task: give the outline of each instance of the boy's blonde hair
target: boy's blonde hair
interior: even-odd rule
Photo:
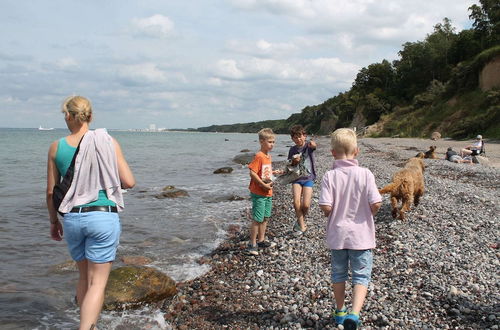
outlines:
[[[259,140],[262,141],[266,140],[270,138],[275,137],[275,135],[271,128],[263,128],[258,132]]]
[[[346,128],[341,128],[334,131],[331,135],[331,148],[337,152],[342,153],[347,155],[354,154],[357,148],[357,138],[356,134],[352,129]]]

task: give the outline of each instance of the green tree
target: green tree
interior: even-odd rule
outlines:
[[[460,31],[454,40],[450,48],[449,55],[449,60],[451,65],[455,65],[463,61],[468,60],[472,58],[476,55],[482,51],[481,43],[478,39],[474,30],[470,29]]]
[[[435,24],[433,33],[427,36],[425,41],[426,45],[429,49],[430,56],[429,60],[431,61],[432,78],[441,81],[445,81],[449,79],[451,68],[449,57],[450,50],[456,38],[455,30],[451,24],[451,20],[445,17],[442,23]]]
[[[386,92],[390,91],[394,86],[395,73],[391,63],[384,59],[381,63],[377,63],[371,64],[367,67],[361,69],[357,75],[355,80],[353,84],[353,89],[360,92],[370,93],[371,92],[378,88]]]
[[[473,27],[480,39],[482,48],[483,49],[500,44],[500,2],[497,0],[480,0],[480,6],[475,4],[468,8],[470,12],[469,18],[473,21]]]

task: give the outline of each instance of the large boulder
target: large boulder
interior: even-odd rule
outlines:
[[[249,164],[253,159],[255,157],[255,153],[244,153],[237,155],[233,158],[233,162],[240,164],[245,165]]]
[[[159,199],[168,198],[172,198],[185,197],[189,196],[188,192],[184,190],[176,188],[175,186],[167,186],[163,188],[162,192],[156,195],[155,197]]]
[[[177,294],[176,282],[168,276],[153,268],[149,267],[129,266],[125,266],[112,270],[109,277],[106,289],[103,309],[108,310],[120,310],[140,307],[145,304],[158,302]]]

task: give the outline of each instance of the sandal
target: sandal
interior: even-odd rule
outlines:
[[[345,318],[343,325],[345,330],[356,330],[361,324],[360,317],[359,319],[359,314],[357,314],[350,312]]]
[[[342,324],[343,324],[345,319],[347,315],[347,310],[345,306],[341,309],[342,310],[335,309],[334,315],[335,321],[337,325]]]
[[[293,229],[293,233],[295,236],[299,236],[303,234],[304,233],[301,229],[299,224],[297,223],[299,222],[295,222]]]

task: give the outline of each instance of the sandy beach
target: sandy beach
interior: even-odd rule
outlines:
[[[500,314],[500,291],[498,287],[499,247],[500,145],[487,141],[487,155],[493,166],[455,164],[441,159],[425,160],[426,166],[425,177],[426,191],[418,207],[412,206],[405,221],[393,219],[387,195],[375,220],[377,233],[373,274],[367,299],[361,315],[364,329],[498,329]],[[330,278],[329,252],[324,243],[326,219],[321,215],[318,204],[318,179],[313,196],[312,207],[307,218],[308,230],[304,236],[293,236],[292,228],[295,219],[289,186],[276,186],[274,191],[273,214],[268,231],[268,238],[277,244],[276,248],[260,251],[259,256],[246,256],[243,251],[248,239],[248,208],[242,212],[243,226],[227,227],[230,237],[210,255],[199,260],[212,266],[211,271],[196,280],[178,284],[179,294],[162,305],[166,320],[176,329],[299,329],[303,328],[330,329],[337,328],[330,317],[334,306]],[[361,153],[358,158],[361,166],[369,168],[375,174],[377,186],[381,187],[390,182],[392,175],[419,151],[426,151],[430,145],[436,145],[438,156],[443,157],[447,147],[451,146],[458,151],[467,141],[373,138],[359,139]],[[329,140],[319,137],[316,159],[319,180],[331,166],[333,160],[329,152]],[[346,304],[350,305],[350,290],[348,290]]]

